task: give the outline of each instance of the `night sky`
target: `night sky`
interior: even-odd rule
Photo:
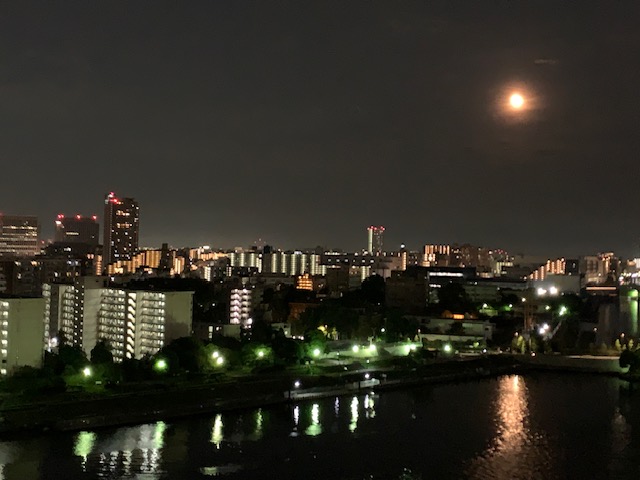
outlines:
[[[613,250],[624,256],[639,254],[640,91],[640,2],[550,2],[246,1],[3,2],[0,13],[0,212],[39,215],[45,237],[51,236],[56,213],[102,214],[104,193],[112,190],[140,201],[142,245],[211,245],[217,247],[249,246],[259,238],[280,248],[328,247],[366,248],[366,226],[377,223],[386,226],[385,248],[417,248],[426,243],[470,243],[534,254],[573,255]],[[526,98],[523,110],[511,111],[506,99],[515,90]]]

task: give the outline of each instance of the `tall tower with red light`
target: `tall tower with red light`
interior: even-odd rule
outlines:
[[[120,260],[129,260],[138,251],[139,231],[139,206],[136,200],[132,198],[118,198],[113,191],[105,195],[104,220],[103,253],[103,263],[105,266]]]

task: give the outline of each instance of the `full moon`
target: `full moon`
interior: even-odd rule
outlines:
[[[514,93],[509,97],[509,102],[512,108],[516,109],[520,109],[523,107],[524,103],[524,99],[522,95],[518,93]]]

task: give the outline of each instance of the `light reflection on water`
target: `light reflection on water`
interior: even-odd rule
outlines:
[[[544,434],[531,431],[529,416],[528,391],[525,379],[519,375],[503,376],[498,381],[498,395],[493,405],[494,413],[495,435],[486,449],[473,461],[470,471],[470,478],[478,479],[491,478],[508,480],[516,478],[551,478],[543,474],[549,470],[544,463],[551,461],[549,457],[544,455],[546,443]],[[523,464],[530,464],[535,466],[528,471],[523,468]]]
[[[359,404],[358,397],[354,396],[351,403],[351,423],[350,421],[349,429],[352,433],[356,431],[358,424],[358,410]]]
[[[223,439],[223,431],[224,425],[222,420],[222,416],[219,412],[215,417],[212,432],[211,438],[210,442],[216,445],[216,449],[220,449],[220,445]]]
[[[133,478],[139,479],[256,478],[295,478],[323,479],[342,478],[353,479],[398,480],[404,467],[416,473],[413,478],[470,478],[476,480],[546,479],[565,478],[576,472],[572,478],[629,478],[638,473],[640,435],[632,429],[640,417],[640,396],[630,396],[622,406],[611,388],[616,386],[611,379],[582,379],[568,385],[565,378],[553,381],[512,376],[482,382],[385,393],[381,395],[367,394],[297,403],[293,405],[218,414],[168,423],[160,422],[132,427],[52,435],[15,442],[0,442],[0,480],[46,479]],[[595,458],[591,464],[602,467],[590,476],[592,465],[581,468],[568,460]],[[599,419],[602,429],[590,426]]]
[[[311,423],[305,431],[305,434],[311,436],[316,436],[322,434],[322,426],[320,423],[320,408],[318,403],[314,403],[311,408]]]

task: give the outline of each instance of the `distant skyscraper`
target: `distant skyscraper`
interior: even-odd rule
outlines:
[[[367,252],[374,255],[381,255],[383,251],[383,236],[385,229],[383,226],[371,226],[367,228],[368,239],[367,244]]]
[[[95,247],[99,244],[99,226],[96,216],[82,216],[78,215],[72,216],[67,216],[59,214],[55,222],[55,235],[54,240],[58,243],[80,243]]]
[[[138,249],[139,233],[139,207],[137,202],[132,198],[117,198],[113,192],[105,195],[104,225],[103,248],[103,260],[104,266],[119,260],[129,260],[135,254]]]
[[[27,216],[5,215],[0,214],[0,256],[32,256],[37,255],[40,251],[38,240],[38,219],[34,216]]]

